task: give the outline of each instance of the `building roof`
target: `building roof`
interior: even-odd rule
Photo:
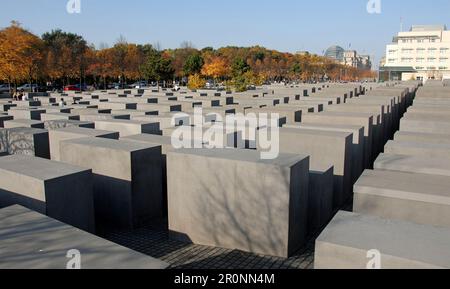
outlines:
[[[414,32],[431,31],[438,31],[447,30],[447,27],[444,25],[413,25],[410,30],[410,32]]]

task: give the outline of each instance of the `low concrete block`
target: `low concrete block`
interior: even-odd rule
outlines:
[[[44,122],[45,126],[45,129],[51,130],[53,129],[57,129],[69,127],[76,127],[89,128],[94,129],[96,125],[92,122],[88,122],[72,120],[53,120],[51,121],[46,121]]]
[[[370,268],[368,253],[374,249],[381,253],[380,265],[381,269],[450,269],[450,251],[448,247],[450,240],[450,230],[443,228],[413,224],[413,223],[398,221],[340,211],[316,241],[314,264],[315,269],[366,269]]]
[[[23,119],[19,119],[15,120],[6,121],[3,126],[6,128],[17,128],[22,127],[33,128],[44,129],[44,123],[40,121]]]
[[[448,189],[450,186],[450,177],[446,176],[378,170],[367,170],[355,185],[354,192],[354,212],[364,214],[374,215],[385,218],[402,220],[422,224],[446,227],[450,228],[450,192]]]
[[[92,178],[92,171],[88,169],[51,161],[40,158],[23,156],[7,156],[0,158],[0,170],[1,174],[0,183],[0,207],[2,208],[16,204],[19,204],[86,231],[95,232],[95,225],[93,201]]]
[[[152,134],[161,134],[159,123],[155,122],[142,121],[130,120],[109,120],[107,121],[95,121],[95,125],[96,129],[114,131],[118,131],[121,137],[125,137],[127,136],[145,133]]]
[[[49,146],[48,131],[40,129],[28,128],[14,128],[10,129],[7,129],[8,154],[13,155],[23,155],[34,156],[49,159],[50,157]]]
[[[20,206],[13,206],[0,210],[0,235],[2,239],[0,246],[0,269],[66,269],[68,260],[67,255],[70,250],[75,249],[81,253],[81,269],[163,269],[169,267],[167,263],[142,254],[74,228],[70,226]]]
[[[309,171],[309,158],[305,156],[286,154],[281,154],[276,160],[261,160],[259,152],[246,150],[179,150],[168,152],[168,167],[169,229],[173,237],[198,244],[215,246],[274,256],[287,257],[300,248],[304,242],[306,237]]]
[[[98,137],[112,139],[119,139],[119,133],[117,132],[105,131],[86,128],[78,127],[68,127],[64,128],[55,130],[49,130],[49,137],[50,155],[52,160],[57,161],[61,161],[60,154],[60,142],[66,140],[82,138],[91,137]]]
[[[446,159],[450,158],[450,144],[442,144],[421,142],[411,142],[389,141],[385,147],[385,153],[392,154],[408,155],[419,156],[426,156]]]
[[[416,173],[436,175],[449,176],[450,178],[450,156],[447,158],[441,158],[431,157],[426,155],[422,156],[413,156],[393,154],[381,154],[376,161],[374,168],[378,170],[386,170]]]

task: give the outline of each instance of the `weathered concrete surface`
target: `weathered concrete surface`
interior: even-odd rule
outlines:
[[[8,154],[13,155],[24,155],[35,156],[48,159],[50,158],[49,148],[48,131],[40,129],[28,128],[13,128],[9,129],[5,129],[1,130],[0,134],[4,135],[3,139],[7,141],[7,150]]]
[[[315,269],[367,269],[369,263],[368,252],[375,249],[381,253],[381,269],[450,269],[450,251],[447,246],[450,242],[450,229],[420,225],[407,222],[386,219],[340,211],[316,241],[314,264]]]
[[[19,204],[86,231],[95,232],[95,226],[93,200],[92,173],[90,169],[75,166],[51,161],[34,157],[20,155],[18,156],[7,156],[0,158],[0,207],[7,207],[15,204]]]
[[[161,146],[140,143],[122,140],[114,140],[103,138],[84,138],[68,140],[60,142],[61,161],[81,166],[92,168],[94,176],[94,201],[97,220],[101,225],[124,228],[134,228],[153,218],[158,218],[162,216],[161,151]]]
[[[421,224],[426,224],[436,226],[441,226],[450,228],[450,192],[448,188],[450,187],[450,177],[436,175],[377,170],[373,171],[367,169],[355,185],[354,192],[354,212],[359,213],[379,216],[385,218],[403,220]]]
[[[168,267],[167,263],[139,253],[79,230],[55,220],[20,206],[13,206],[0,210],[0,269],[66,269],[69,259],[67,255],[69,250],[76,249],[81,253],[81,269],[163,269]]]
[[[66,128],[58,129],[49,131],[49,137],[50,155],[52,160],[57,161],[61,161],[60,154],[60,142],[66,140],[82,138],[89,137],[97,137],[113,139],[119,139],[119,133],[117,132],[98,130],[86,128],[78,127],[68,127]]]
[[[306,237],[309,172],[309,157],[282,153],[276,160],[261,160],[259,152],[247,150],[209,150],[201,149],[199,150],[175,150],[168,153],[168,182],[169,228],[174,237],[192,241],[193,243],[234,249],[274,256],[287,257],[301,247]]]
[[[51,130],[53,129],[57,129],[69,127],[79,127],[95,129],[95,124],[92,122],[87,122],[72,120],[53,120],[51,121],[46,121],[44,122],[45,126],[45,129]]]

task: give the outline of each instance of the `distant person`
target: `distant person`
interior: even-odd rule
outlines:
[[[24,91],[25,90],[21,89],[19,94],[18,95],[18,100],[21,101],[23,100],[24,95]]]
[[[64,107],[65,105],[64,99],[62,98],[61,97],[59,104],[60,107]]]

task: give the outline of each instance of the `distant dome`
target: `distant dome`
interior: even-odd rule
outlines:
[[[326,50],[325,55],[326,57],[338,60],[339,61],[343,61],[344,57],[344,51],[345,51],[342,47],[335,45],[337,46],[332,46]]]

